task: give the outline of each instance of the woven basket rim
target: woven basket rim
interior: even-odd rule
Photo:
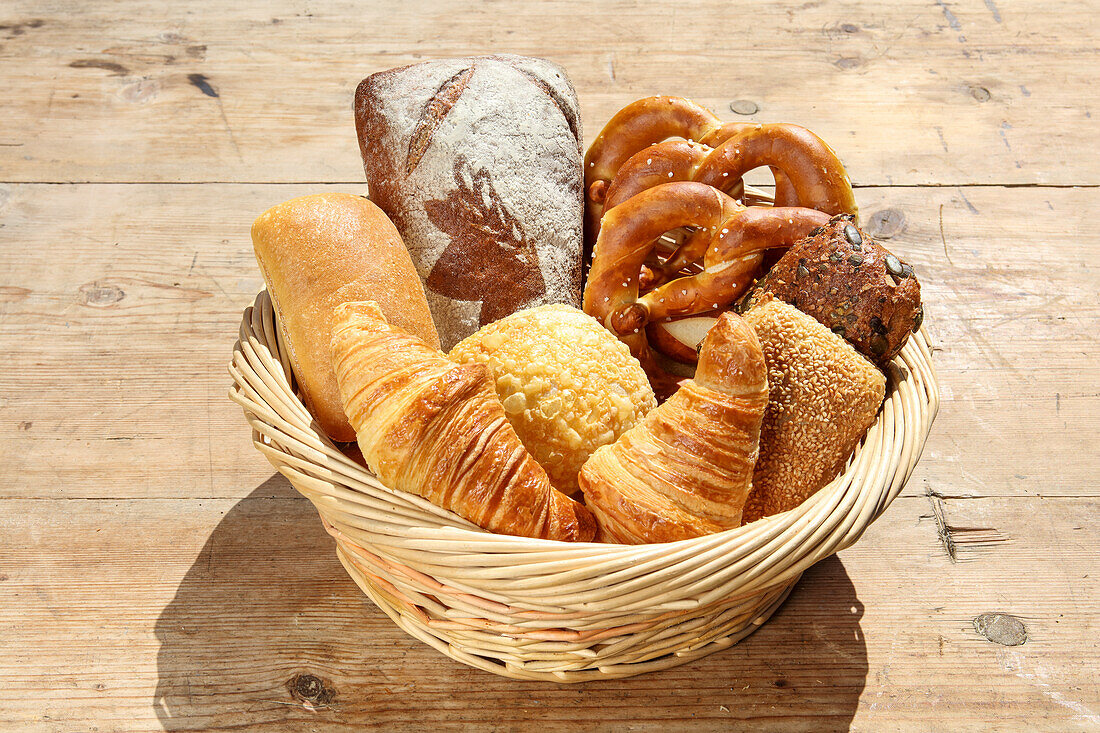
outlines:
[[[392,489],[374,479],[376,487],[416,504],[430,512],[443,515],[452,520],[453,526],[409,527],[409,537],[426,540],[434,537],[454,541],[485,542],[494,545],[486,551],[506,552],[509,545],[519,542],[526,552],[537,550],[558,551],[564,548],[596,548],[603,552],[627,551],[650,547],[689,547],[711,544],[724,539],[755,535],[766,526],[790,526],[794,523],[786,521],[801,515],[845,485],[845,477],[865,449],[866,436],[859,444],[840,475],[796,508],[766,517],[749,524],[712,534],[668,542],[639,545],[625,545],[591,542],[570,542],[492,533],[418,496]],[[932,350],[927,338],[927,324],[923,324],[919,332],[913,335],[903,350],[910,350],[918,342],[923,365],[927,369],[930,410],[925,432],[929,429],[938,409],[938,383],[929,358]],[[314,436],[337,455],[330,456],[348,468],[366,473],[374,478],[367,469],[343,453],[310,416]],[[245,309],[242,336],[253,309],[267,310],[274,316],[266,287],[259,292],[253,304]],[[236,356],[229,372],[235,381],[228,396],[248,412],[249,406],[241,399],[242,375],[234,366],[237,360]],[[292,372],[286,358],[281,331],[276,330],[280,356],[279,362],[284,370],[284,380],[293,385]],[[888,374],[886,401],[897,388],[898,366],[896,358]],[[310,414],[295,392],[291,397],[303,413]],[[898,491],[889,495],[882,509],[894,499],[902,487],[898,485]],[[235,354],[242,354],[241,341],[235,345]],[[877,420],[868,433],[878,425]]]

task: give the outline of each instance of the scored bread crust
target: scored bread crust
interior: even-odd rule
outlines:
[[[526,307],[552,303],[579,305],[583,207],[580,126],[576,95],[562,68],[547,61],[518,56],[495,56],[436,60],[376,73],[361,81],[355,95],[355,121],[371,199],[393,220],[405,241],[426,290],[428,301],[445,350],[486,324]]]

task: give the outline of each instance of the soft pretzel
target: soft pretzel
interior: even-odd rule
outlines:
[[[856,207],[849,179],[840,160],[827,144],[807,129],[791,124],[749,125],[736,131],[714,148],[701,144],[682,141],[666,141],[639,151],[620,167],[607,191],[604,204],[605,211],[643,190],[659,183],[681,180],[694,180],[712,185],[730,194],[739,195],[743,176],[748,170],[763,166],[770,166],[776,181],[775,206],[802,206],[819,210],[829,214],[855,213]]]
[[[812,207],[830,214],[858,213],[849,179],[841,161],[825,142],[805,128],[789,124],[721,123],[714,114],[689,100],[673,97],[647,97],[626,106],[608,122],[587,153],[585,162],[586,220],[585,225],[586,249],[594,246],[604,212],[650,186],[681,180],[695,180],[713,185],[735,197],[743,197],[743,173],[757,167],[770,166],[776,183],[775,205]]]
[[[662,368],[649,347],[645,326],[689,315],[719,311],[731,305],[750,285],[766,249],[789,245],[829,219],[825,213],[802,207],[745,207],[715,187],[697,182],[684,181],[661,184],[643,191],[605,213],[584,295],[584,309],[625,342],[647,371],[656,392],[666,396],[674,390],[678,379]],[[652,257],[659,236],[680,227],[694,227],[695,233],[663,262]],[[681,262],[701,260],[702,270],[680,278]],[[649,270],[643,282],[643,267]]]
[[[586,250],[594,246],[603,213],[603,205],[608,186],[621,165],[641,149],[672,137],[700,141],[721,128],[721,122],[712,112],[689,100],[680,97],[650,96],[636,101],[626,106],[612,117],[591,145],[585,156],[585,228]]]

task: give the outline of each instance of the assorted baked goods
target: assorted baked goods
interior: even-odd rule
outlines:
[[[761,427],[769,392],[765,359],[754,331],[742,318],[730,313],[723,314],[704,339],[695,376],[612,445],[601,447],[581,469],[580,483],[587,503],[598,519],[602,541],[632,544],[673,541],[717,532],[741,525],[743,507],[749,495],[758,452]]]
[[[524,445],[547,472],[554,487],[568,495],[578,491],[577,474],[595,449],[613,442],[657,405],[647,377],[627,348],[592,317],[569,305],[547,305],[520,311],[483,328],[452,348],[448,356],[458,363],[485,363],[495,383],[496,392],[512,425]]]
[[[919,285],[912,267],[886,250],[855,224],[852,215],[837,215],[794,246],[758,280],[737,306],[742,313],[770,296],[790,303],[845,338],[866,357],[883,367],[898,354],[911,333],[918,329],[923,319]]]
[[[582,183],[580,129],[576,95],[562,68],[547,61],[518,56],[498,56],[435,60],[372,74],[359,85],[355,95],[355,121],[371,198],[396,224],[425,283],[429,304],[445,350],[483,326],[526,307],[554,303],[579,305],[582,234]]]
[[[368,466],[388,487],[420,495],[482,527],[498,533],[570,541],[588,541],[597,529],[589,510],[553,488],[546,473],[521,444],[493,390],[493,381],[485,364],[456,364],[415,336],[388,324],[375,302],[345,303],[335,309],[331,339],[332,358],[346,413],[357,434],[357,441]]]
[[[400,236],[388,218],[370,200],[350,194],[330,193],[298,197],[269,209],[255,220],[251,233],[255,254],[271,297],[280,330],[303,401],[324,431],[336,441],[353,441],[356,435],[344,413],[330,355],[331,326],[334,309],[342,303],[373,297],[393,323],[435,346],[439,343],[420,281]]]
[[[728,309],[751,284],[760,267],[765,249],[787,246],[828,220],[826,213],[803,207],[746,207],[718,189],[700,182],[662,183],[605,212],[584,294],[584,308],[626,343],[645,368],[658,393],[666,397],[676,389],[679,378],[652,354],[648,338],[653,328],[677,318]],[[662,260],[656,250],[658,238],[664,233],[686,225],[695,228],[695,233]],[[676,359],[678,354],[666,352],[665,357]]]
[[[675,97],[648,97],[625,107],[604,127],[581,164],[576,95],[562,69],[548,62],[513,55],[432,61],[374,74],[360,84],[355,96],[355,121],[372,201],[340,194],[293,200],[262,215],[252,232],[303,400],[333,441],[356,440],[366,465],[391,489],[414,493],[492,532],[567,541],[666,542],[723,531],[795,507],[837,477],[879,412],[886,388],[885,368],[924,318],[914,270],[859,230],[851,182],[834,150],[798,125],[726,123],[695,103]],[[744,174],[761,166],[773,172],[776,193],[770,198],[744,184]],[[582,269],[589,266],[579,311]]]
[[[744,510],[745,523],[793,508],[835,479],[877,415],[885,393],[885,376],[845,340],[808,315],[779,300],[767,300],[748,311],[743,317],[758,337],[767,363],[768,385],[767,409],[761,432],[761,447],[752,478],[753,487]]]

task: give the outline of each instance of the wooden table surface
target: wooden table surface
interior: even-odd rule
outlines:
[[[7,0],[0,7],[0,81],[6,91],[0,135],[0,438],[0,728],[19,731],[460,729],[785,730],[1100,730],[1100,569],[1097,565],[1100,421],[1100,162],[1097,3],[993,0],[870,0],[866,2],[385,2],[83,3]],[[312,191],[365,191],[350,109],[355,84],[374,71],[427,58],[499,51],[545,56],[564,65],[578,89],[587,141],[620,105],[654,92],[689,96],[731,119],[801,122],[829,140],[847,163],[867,226],[921,275],[944,401],[923,457],[905,491],[857,545],[811,569],[777,616],[744,643],[695,663],[633,679],[571,686],[515,682],[461,666],[399,632],[345,576],[311,506],[252,448],[241,410],[227,400],[227,365],[242,311],[262,285],[247,233],[254,216],[274,203]],[[1006,634],[978,634],[976,616],[1007,613],[1026,626],[1027,643],[1008,647]]]

